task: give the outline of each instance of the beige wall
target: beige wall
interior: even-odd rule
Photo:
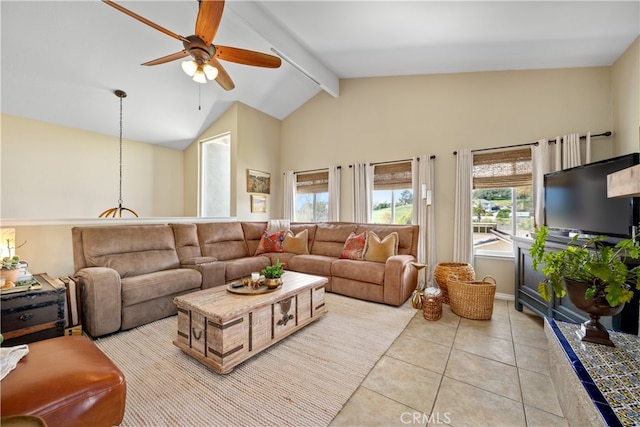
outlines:
[[[437,262],[451,261],[452,253],[455,159],[452,152],[460,147],[487,148],[529,142],[570,132],[597,133],[612,130],[611,113],[611,67],[592,68],[497,72],[354,79],[341,80],[341,97],[334,98],[322,92],[282,121],[282,170],[295,170],[321,168],[336,164],[342,165],[341,220],[352,221],[352,179],[348,165],[355,162],[405,159],[422,153],[436,155],[436,175],[435,202]],[[510,281],[499,287],[499,292],[513,293],[513,259],[483,259],[481,269]],[[612,152],[611,138],[594,139],[595,159],[608,158]]]
[[[0,218],[96,218],[102,211],[117,206],[119,194],[119,142],[118,138],[9,115],[1,114],[1,195]],[[183,152],[124,139],[123,144],[123,194],[124,206],[132,209],[142,217],[170,217],[183,215]]]
[[[15,228],[17,243],[28,242],[16,252],[29,262],[29,268],[32,273],[46,272],[54,277],[74,274],[70,231],[73,226],[182,222],[197,222],[198,166],[198,143],[193,143],[183,152],[125,140],[125,165],[135,165],[134,169],[125,168],[124,193],[125,205],[137,211],[144,219],[96,219],[102,210],[116,205],[118,196],[117,139],[105,136],[21,118],[2,115],[2,219],[0,226]],[[232,143],[232,215],[244,220],[265,220],[281,203],[279,192],[280,186],[280,121],[242,104],[235,104],[218,121],[199,136],[197,141],[230,132]],[[270,172],[273,179],[268,214],[253,214],[249,212],[249,195],[246,191],[246,168]],[[110,170],[115,168],[115,180],[105,180],[103,176]],[[89,161],[88,158],[103,159],[114,156],[114,165],[104,161]],[[32,173],[26,174],[25,163],[38,168]],[[36,202],[17,204],[14,200],[23,201],[27,197]],[[114,194],[108,198],[98,197],[100,192]],[[15,176],[20,176],[18,189],[16,182]],[[14,159],[26,159],[24,164]]]
[[[230,133],[231,137],[231,194],[235,195],[237,186],[236,172],[237,146],[237,126],[238,104],[236,103],[229,108],[218,120],[200,135],[184,150],[184,169],[185,173],[184,184],[185,206],[184,212],[186,216],[195,217],[198,215],[198,205],[199,183],[200,172],[199,169],[199,142],[211,138],[224,134]],[[236,204],[232,201],[230,205],[231,211],[231,216],[236,216]]]
[[[280,121],[268,115],[241,103],[236,103],[225,112],[223,116],[198,137],[185,151],[185,199],[186,203],[185,212],[190,216],[197,216],[198,172],[198,141],[226,133],[231,133],[231,193],[232,197],[231,206],[231,216],[236,217],[240,220],[258,221],[281,215],[281,210],[280,138]],[[257,170],[271,174],[271,194],[267,196],[267,213],[250,213],[250,195],[247,191],[247,169]]]
[[[282,214],[282,175],[280,165],[280,136],[281,121],[274,118],[250,107],[240,103],[238,119],[238,147],[237,178],[239,185],[237,191],[237,217],[242,220],[257,221],[266,220],[270,218],[280,218]],[[250,195],[247,191],[247,168],[271,173],[271,191],[267,198],[267,213],[250,213]]]
[[[615,156],[640,151],[640,36],[629,47],[625,52],[614,64],[612,68],[612,93],[613,125],[616,132],[614,136]]]

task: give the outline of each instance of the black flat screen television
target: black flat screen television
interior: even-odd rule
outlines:
[[[549,234],[560,236],[576,233],[587,236],[602,235],[614,238],[627,238],[632,236],[634,228],[640,221],[640,197],[607,198],[607,175],[640,163],[640,152],[617,157],[544,175],[544,223],[549,229]]]

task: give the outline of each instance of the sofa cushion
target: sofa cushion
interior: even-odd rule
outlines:
[[[125,225],[123,226],[101,227],[87,227],[82,230],[82,242],[86,267],[108,267],[117,271],[122,278],[164,270],[178,268],[180,264],[176,250],[173,230],[168,225]]]
[[[263,232],[267,227],[268,223],[265,221],[260,222],[242,222],[242,226],[244,234],[244,238],[248,249],[248,254],[255,254],[259,243],[262,237]]]
[[[317,223],[291,223],[290,230],[294,235],[300,233],[301,231],[306,229],[308,232],[308,247],[311,251],[311,244],[314,240],[317,227]]]
[[[191,258],[201,257],[201,253],[197,233],[197,228],[196,224],[175,223],[170,225],[173,231],[175,239],[176,249],[180,261]]]
[[[334,277],[339,277],[358,281],[383,285],[385,274],[385,265],[382,263],[358,260],[340,259],[335,261],[331,265],[331,275]]]
[[[176,269],[145,274],[126,278],[122,280],[122,306],[125,307],[161,297],[184,292],[193,289],[199,289],[201,282],[201,275],[197,270],[186,268],[184,269]]]
[[[347,238],[351,233],[356,231],[356,224],[350,223],[318,223],[315,238],[312,247],[309,249],[311,254],[338,258],[340,255],[345,242]]]
[[[396,255],[398,250],[398,234],[395,232],[390,233],[381,240],[376,233],[370,230],[367,234],[366,245],[363,254],[363,259],[367,261],[371,261],[383,263],[391,256]]]
[[[302,231],[294,235],[293,231],[288,231],[285,237],[283,245],[284,251],[287,252],[297,254],[309,254],[308,247],[308,229],[303,229]]]
[[[331,273],[331,263],[337,258],[325,256],[309,254],[311,255],[296,255],[290,258],[287,264],[288,269],[297,272],[330,277]]]
[[[362,233],[358,234],[352,232],[349,236],[345,242],[341,253],[340,258],[344,259],[363,260],[363,251],[365,247],[366,241],[366,233]]]
[[[221,261],[241,258],[250,256],[247,245],[244,238],[244,234],[242,226],[240,222],[218,222],[214,223],[197,223],[198,235],[202,256],[213,257]]]
[[[248,257],[225,261],[225,282],[229,282],[235,280],[245,277],[249,277],[252,272],[258,272],[262,270],[266,264],[271,265],[271,261],[268,257],[261,255],[258,256]]]
[[[283,245],[286,235],[287,231],[280,231],[272,233],[265,229],[263,232],[261,239],[256,250],[255,255],[259,255],[264,253],[277,252],[284,252],[284,245]]]
[[[398,243],[398,254],[405,255],[409,254],[417,256],[417,246],[419,225],[398,225],[376,224],[358,224],[356,232],[357,233],[372,231],[376,233],[380,238],[384,238],[388,234],[392,232],[398,233],[399,240]]]

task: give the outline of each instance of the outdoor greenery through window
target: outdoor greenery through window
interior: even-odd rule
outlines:
[[[530,236],[534,229],[534,206],[532,194],[532,178],[531,153],[529,148],[522,149],[473,154],[473,217],[474,249],[476,253],[513,254],[512,236]]]
[[[374,166],[374,186],[372,204],[372,222],[386,224],[411,224],[413,215],[413,196],[411,162],[403,162],[384,164],[379,164]]]
[[[302,222],[317,222],[328,221],[328,208],[329,204],[328,181],[328,171],[319,171],[321,172],[301,173],[296,173],[296,190],[295,213],[295,220]]]

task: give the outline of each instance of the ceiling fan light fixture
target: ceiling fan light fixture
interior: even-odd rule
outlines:
[[[181,66],[183,70],[188,76],[193,77],[198,69],[198,63],[194,60],[192,60],[182,61]]]
[[[214,80],[218,75],[218,69],[206,63],[203,67],[204,74],[205,74],[207,79],[210,80]]]
[[[193,76],[193,80],[196,82],[204,84],[207,83],[207,78],[206,80],[205,74],[201,68],[199,68],[195,73]]]

